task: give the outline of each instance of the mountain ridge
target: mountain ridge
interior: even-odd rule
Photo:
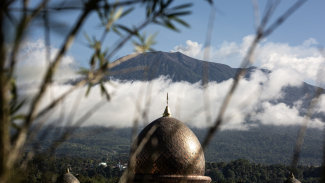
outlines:
[[[124,81],[150,81],[159,77],[162,76],[168,77],[173,82],[178,82],[185,81],[193,84],[202,81],[202,70],[204,61],[187,56],[179,52],[167,53],[169,52],[156,51],[158,52],[149,52],[142,54],[133,54],[122,57],[113,62],[117,65],[110,70],[116,72],[126,69],[130,69],[138,66],[147,67],[147,69],[138,71],[121,74],[113,76],[112,79],[116,79]],[[292,108],[297,100],[302,100],[300,115],[304,115],[315,92],[317,87],[303,82],[300,87],[292,86],[287,86],[282,88],[282,92],[284,93],[284,97],[276,100],[269,101],[274,104],[279,103],[284,103]],[[240,68],[232,68],[228,65],[212,62],[208,62],[209,66],[209,82],[215,82],[219,83],[235,77],[239,69]],[[258,69],[267,74],[271,73],[272,71],[252,66],[247,69],[246,79],[249,79],[252,73],[257,69]],[[325,121],[325,117],[322,113],[317,113],[312,117],[317,117]]]

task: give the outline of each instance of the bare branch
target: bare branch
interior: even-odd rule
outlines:
[[[73,126],[78,127],[79,127],[94,114],[95,110],[96,111],[105,105],[107,102],[106,100],[102,100],[96,104],[82,116],[75,122]],[[63,143],[64,141],[68,140],[71,135],[73,134],[76,129],[71,130],[73,131],[68,131],[63,134],[59,140],[55,141],[49,148],[42,153],[44,155],[49,153],[53,153],[57,147]]]
[[[260,11],[259,4],[257,0],[252,0],[252,2],[254,13],[254,23],[256,31],[257,31],[260,26]]]
[[[263,37],[267,37],[269,35],[279,26],[292,14],[300,7],[306,2],[308,1],[306,0],[300,0],[297,2],[291,7],[281,16],[277,19],[277,21],[272,24],[268,29],[264,31]]]
[[[215,9],[212,5],[210,12],[210,15],[208,25],[206,36],[204,51],[204,61],[202,67],[202,78],[203,92],[204,104],[206,119],[207,126],[209,126],[211,123],[212,118],[211,117],[210,101],[209,92],[209,87],[208,89],[209,81],[209,61],[208,63],[209,58],[211,42],[213,29],[215,17],[216,15],[216,7]]]
[[[31,107],[21,129],[16,135],[13,139],[13,143],[12,152],[9,158],[8,157],[8,162],[9,162],[13,163],[18,154],[19,150],[22,146],[24,144],[27,131],[29,127],[34,120],[37,116],[36,112],[38,108],[42,98],[46,92],[50,83],[52,79],[52,77],[59,64],[61,59],[72,43],[74,38],[79,30],[85,19],[93,9],[96,5],[99,0],[95,0],[90,2],[85,10],[79,18],[74,27],[67,37],[65,41],[58,54],[51,65],[48,69],[45,76],[40,88],[40,90],[33,101],[32,102]]]

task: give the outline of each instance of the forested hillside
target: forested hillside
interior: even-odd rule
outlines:
[[[213,162],[229,162],[240,158],[248,160],[253,163],[272,164],[289,164],[291,160],[293,150],[296,136],[299,128],[298,126],[289,126],[285,127],[281,126],[260,126],[247,131],[222,131],[216,134],[205,153],[206,161]],[[131,132],[131,128],[122,128],[118,129],[99,127],[81,127],[75,132],[69,140],[65,142],[58,148],[56,152],[58,156],[62,155],[66,156],[92,158],[106,158],[113,159],[118,156],[128,157]],[[299,163],[305,165],[320,165],[322,160],[323,132],[320,130],[311,128],[307,130],[306,136],[304,142]],[[53,128],[49,127],[50,131],[45,132],[49,134],[46,139],[42,139],[42,143],[36,148],[44,149],[58,136],[54,133],[61,133],[66,130],[73,130],[73,128],[60,128],[62,127]],[[206,129],[191,128],[200,141],[203,139],[206,133]]]

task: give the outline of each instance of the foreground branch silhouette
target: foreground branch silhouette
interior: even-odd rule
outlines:
[[[191,13],[188,9],[193,5],[188,3],[175,6],[171,3],[175,0],[137,0],[112,3],[102,0],[90,0],[78,6],[62,5],[58,3],[50,6],[50,0],[42,0],[35,9],[31,9],[27,0],[22,1],[23,5],[19,8],[11,6],[18,0],[2,0],[0,4],[0,122],[0,183],[5,183],[13,181],[10,176],[14,165],[18,162],[28,139],[32,141],[35,146],[40,143],[34,139],[44,124],[40,121],[46,121],[56,108],[72,93],[78,89],[88,86],[86,97],[93,87],[100,87],[103,96],[102,100],[95,104],[85,114],[75,121],[72,120],[79,104],[77,101],[69,116],[67,124],[78,128],[101,107],[108,103],[114,97],[114,93],[109,93],[105,86],[105,77],[125,73],[149,69],[145,67],[138,67],[118,72],[112,72],[109,70],[131,58],[147,51],[153,51],[152,47],[155,43],[154,39],[155,35],[140,34],[142,30],[151,24],[156,24],[175,31],[180,30],[173,24],[177,23],[189,28],[189,24],[178,18]],[[47,19],[50,14],[56,12],[77,11],[82,12],[67,34],[57,55],[51,61],[49,52],[46,57],[49,64],[38,91],[30,104],[19,98],[14,73],[17,66],[19,51],[25,36],[31,28],[31,23],[40,18],[44,19],[44,30],[47,49],[50,45],[51,22]],[[193,116],[205,111],[207,124],[212,124],[208,131],[202,144],[202,150],[206,149],[212,138],[229,117],[225,116],[228,106],[239,83],[246,73],[248,67],[254,63],[255,50],[261,40],[269,35],[300,7],[304,4],[307,0],[298,0],[282,15],[272,24],[267,27],[269,21],[280,1],[268,1],[265,13],[260,22],[258,2],[253,0],[254,13],[255,17],[256,34],[254,39],[226,96],[215,120],[211,119],[208,90],[209,74],[209,66],[207,61],[203,66],[202,78],[204,106],[193,113]],[[85,33],[88,45],[93,50],[93,54],[89,56],[89,68],[80,69],[79,73],[83,77],[67,91],[58,97],[53,99],[49,104],[41,108],[40,106],[54,79],[55,75],[63,57],[68,51],[87,19],[92,13],[97,13],[102,21],[103,33],[99,38],[92,39]],[[136,114],[134,118],[132,132],[132,142],[135,139],[141,117],[145,125],[149,122],[148,117],[152,96],[152,83],[143,86],[138,96],[134,99]],[[292,161],[292,173],[297,164],[309,118],[312,116],[313,110],[323,89],[319,88],[308,111],[304,122],[298,135]],[[133,5],[144,4],[146,17],[139,26],[122,25],[118,23],[119,19],[127,15],[134,9]],[[76,129],[59,135],[59,139],[42,152],[30,151],[22,166],[26,168],[26,163],[31,160],[35,152],[41,154],[53,154],[56,148],[69,138]],[[138,38],[139,42],[133,41],[137,53],[113,62],[109,60],[132,38]],[[212,7],[206,38],[204,59],[209,60],[209,50],[216,7]],[[155,125],[139,145],[131,146],[130,159],[134,160],[155,130]],[[104,51],[102,46],[105,42],[107,34],[117,34],[122,37],[112,47],[111,51]],[[132,180],[134,176],[132,170],[134,165],[130,163],[130,167],[122,176],[120,182],[127,182]],[[5,38],[12,34],[8,28],[9,23],[15,30],[13,40],[9,41],[11,48],[10,52],[6,47],[8,42]],[[151,81],[157,71],[159,62],[154,62],[154,72],[146,79]],[[27,106],[30,110],[25,114],[20,114],[20,109]],[[21,17],[16,21],[16,12],[21,12]],[[145,107],[141,106],[141,100],[145,98]],[[44,138],[49,134],[43,133],[40,137]],[[31,131],[33,125],[40,125],[36,128]],[[125,12],[121,7],[129,7]],[[9,133],[11,129],[15,129],[13,133]],[[21,123],[16,122],[21,119]],[[211,0],[207,2],[212,4]]]
[[[188,27],[189,25],[178,17],[180,17],[191,13],[188,9],[192,4],[183,4],[176,6],[172,5],[173,0],[140,0],[109,3],[103,0],[90,0],[83,3],[75,1],[81,6],[66,6],[61,2],[49,5],[50,0],[42,0],[35,9],[30,8],[29,0],[24,0],[22,5],[18,8],[14,5],[19,0],[5,0],[0,2],[0,93],[0,104],[1,108],[0,119],[0,183],[10,182],[10,176],[13,166],[19,159],[20,154],[23,150],[27,138],[33,140],[34,137],[42,127],[44,123],[38,122],[38,128],[33,128],[33,133],[30,133],[31,127],[44,116],[50,116],[55,108],[61,104],[64,99],[77,89],[88,85],[87,95],[91,89],[98,83],[101,88],[101,92],[105,96],[106,100],[101,101],[92,108],[85,115],[75,122],[69,121],[73,126],[78,127],[84,123],[93,113],[106,103],[110,101],[112,94],[108,92],[103,83],[103,77],[113,75],[120,73],[109,72],[117,63],[111,64],[110,59],[116,52],[122,48],[127,41],[134,37],[138,38],[143,41],[137,45],[138,51],[145,52],[152,49],[151,46],[155,43],[151,35],[148,39],[140,34],[141,30],[152,23],[157,24],[175,31],[179,31],[174,24],[175,22]],[[51,103],[43,108],[40,108],[40,104],[44,100],[44,96],[49,89],[63,57],[67,52],[88,16],[94,12],[97,12],[103,24],[104,30],[100,40],[90,40],[86,34],[90,46],[94,50],[94,54],[90,58],[90,69],[82,69],[79,73],[83,75],[83,79],[76,84],[68,91],[52,101]],[[44,32],[47,49],[47,58],[49,65],[43,78],[38,92],[32,100],[28,105],[25,100],[21,101],[17,89],[14,72],[18,61],[17,58],[24,38],[32,27],[30,27],[31,23],[40,18],[44,20]],[[82,12],[67,35],[61,47],[53,60],[49,60],[50,33],[51,27],[48,19],[48,15],[55,12],[64,12],[77,10]],[[125,16],[133,10],[133,6],[138,4],[145,5],[146,18],[140,26],[131,28],[127,25],[122,25],[117,23],[120,18]],[[116,47],[110,52],[102,51],[102,45],[108,33],[115,33],[121,36],[119,43],[112,46]],[[48,149],[41,153],[53,152],[61,143],[69,138],[70,133],[65,133],[55,142]],[[13,40],[9,40],[12,47],[11,51],[7,50],[6,45],[6,39],[12,35],[8,26],[13,26],[14,31]],[[18,114],[21,108],[28,106],[29,110],[26,114]],[[136,68],[122,71],[124,73],[146,69],[144,68]],[[26,161],[30,160],[34,153],[30,152]],[[16,21],[17,13],[21,13],[21,17]],[[10,134],[11,127],[15,129],[14,133]],[[17,123],[16,119],[21,119],[23,123]],[[121,7],[131,7],[125,11]],[[41,134],[45,138],[48,134]]]

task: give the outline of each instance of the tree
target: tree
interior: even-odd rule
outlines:
[[[217,181],[225,179],[224,178],[223,174],[218,170],[217,169],[213,169],[213,171],[212,169],[208,175],[213,181]]]
[[[113,171],[110,165],[108,165],[104,170],[106,174],[107,179],[108,178],[111,178],[112,177],[112,173]]]
[[[180,19],[181,16],[191,14],[188,8],[192,5],[188,3],[175,6],[171,5],[173,0],[139,0],[110,3],[104,0],[97,0],[81,1],[81,7],[75,7],[65,6],[59,3],[52,5],[49,4],[49,0],[41,0],[35,9],[30,6],[28,1],[23,1],[22,5],[17,7],[21,15],[19,18],[13,9],[17,10],[15,5],[18,0],[4,0],[0,2],[0,95],[0,183],[8,182],[13,166],[18,160],[20,152],[26,143],[26,139],[33,139],[43,124],[38,122],[38,127],[30,131],[30,127],[42,118],[47,115],[67,96],[73,91],[78,88],[88,85],[87,94],[94,85],[99,86],[107,101],[111,98],[110,93],[105,89],[103,77],[111,75],[109,70],[117,65],[110,63],[112,56],[128,41],[134,37],[139,39],[139,41],[133,41],[136,51],[143,52],[154,50],[150,47],[155,43],[154,39],[155,35],[151,35],[141,34],[141,32],[148,24],[157,24],[172,30],[177,31],[176,23],[189,27],[187,23]],[[24,37],[27,33],[34,28],[30,26],[34,20],[44,20],[44,29],[46,32],[47,47],[49,38],[48,35],[51,25],[48,20],[48,15],[52,13],[59,13],[72,10],[77,9],[81,10],[81,15],[76,21],[67,35],[59,51],[53,60],[48,59],[49,63],[46,73],[40,85],[39,91],[29,105],[25,100],[20,98],[15,81],[15,71],[18,60],[17,56]],[[90,39],[87,34],[85,35],[89,43],[94,52],[90,57],[90,66],[86,69],[81,69],[79,73],[85,77],[80,81],[70,90],[54,100],[48,105],[40,109],[40,104],[53,80],[53,76],[60,64],[62,57],[67,51],[89,15],[93,13],[97,13],[102,23],[103,29],[103,33],[100,38],[96,38]],[[118,20],[132,11],[137,4],[141,4],[145,6],[145,11],[146,17],[143,23],[136,27],[119,24]],[[112,45],[113,49],[109,51],[105,50],[101,46],[105,39],[108,33],[115,33],[121,36],[119,43]],[[47,149],[41,153],[45,154],[49,153],[53,153],[56,147],[69,137],[74,130],[65,133],[54,143]],[[103,105],[106,101],[102,101],[76,122],[76,126],[80,126],[95,110]],[[21,107],[29,107],[28,113],[20,113]],[[16,130],[12,136],[9,132],[12,128]],[[31,159],[33,152],[31,152],[26,161]],[[39,142],[35,141],[33,146],[38,147]],[[8,42],[11,47],[10,51],[6,48]],[[127,10],[123,11],[122,6]],[[213,0],[208,0],[211,4]],[[21,123],[16,122],[21,119]],[[45,136],[48,134],[40,134]]]
[[[82,1],[81,7],[71,7],[58,4],[51,5],[48,0],[41,0],[35,8],[29,6],[29,0],[24,0],[22,4],[17,8],[15,3],[19,0],[1,0],[0,5],[0,126],[0,183],[10,182],[10,176],[15,164],[19,161],[20,153],[28,140],[31,140],[34,149],[28,153],[24,161],[28,162],[32,159],[34,152],[41,154],[53,154],[54,150],[67,139],[77,128],[63,133],[56,141],[43,151],[39,152],[39,141],[33,141],[35,136],[43,126],[42,118],[48,115],[72,92],[78,88],[88,86],[87,95],[93,87],[100,87],[104,100],[96,104],[75,122],[76,128],[92,115],[95,110],[103,106],[112,97],[105,87],[103,77],[111,75],[110,70],[119,63],[111,63],[112,56],[128,41],[132,38],[138,38],[133,43],[137,52],[153,51],[152,47],[155,43],[154,39],[155,34],[147,36],[141,32],[147,25],[152,24],[160,25],[172,30],[178,31],[175,23],[188,27],[187,23],[180,19],[180,16],[188,15],[191,4],[172,5],[172,0],[136,0],[111,3],[104,0],[94,0]],[[53,60],[48,59],[49,66],[46,70],[38,91],[35,97],[28,103],[20,97],[15,80],[15,70],[17,65],[19,49],[27,32],[32,30],[31,23],[35,20],[44,20],[44,31],[48,34],[51,26],[47,18],[50,13],[68,11],[73,9],[80,9],[82,13],[65,36],[65,40]],[[93,50],[93,54],[89,56],[89,68],[83,68],[78,72],[84,77],[69,90],[44,107],[39,106],[53,81],[53,77],[59,66],[62,58],[69,48],[88,16],[96,12],[102,22],[103,32],[99,38],[95,37],[91,39],[85,34],[88,44]],[[266,13],[257,29],[255,38],[236,76],[229,92],[227,93],[218,116],[209,130],[202,144],[204,150],[223,122],[225,113],[230,100],[237,87],[239,82],[253,62],[253,53],[259,42],[270,34],[292,14],[304,1],[300,0],[280,17],[269,27],[265,27],[272,13]],[[118,20],[133,10],[132,5],[141,4],[145,7],[144,13],[146,17],[142,24],[135,27],[119,24]],[[111,50],[106,50],[101,46],[109,33],[121,35],[119,42],[113,45]],[[208,79],[207,68],[203,72],[203,88],[206,88]],[[234,179],[234,172],[229,169],[226,177]],[[275,6],[270,6],[267,12],[273,12]],[[21,108],[28,108],[27,113],[22,113]],[[42,173],[37,173],[35,179],[40,179]],[[135,147],[131,152],[131,158],[136,151]],[[135,68],[131,71],[141,70],[146,68]],[[47,133],[43,133],[40,137],[46,137]],[[19,16],[14,13],[17,9]],[[124,11],[120,7],[128,8]],[[212,5],[212,0],[207,1]],[[36,128],[30,128],[35,124]],[[297,161],[297,155],[293,161]],[[49,38],[47,34],[45,40]],[[6,49],[9,44],[10,49]],[[147,115],[144,110],[143,115]]]
[[[225,173],[225,177],[229,180],[233,180],[235,178],[235,174],[233,170],[232,172],[232,170],[228,168],[229,169],[226,169]]]

